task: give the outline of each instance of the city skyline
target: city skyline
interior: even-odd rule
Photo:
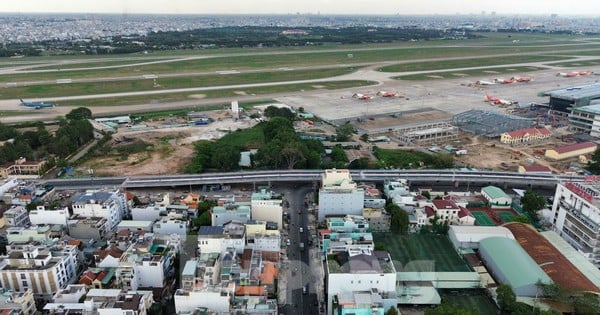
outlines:
[[[469,0],[458,3],[454,1],[410,0],[399,1],[385,0],[366,1],[356,0],[337,1],[329,0],[308,0],[300,2],[289,2],[273,0],[255,0],[249,1],[231,0],[227,1],[205,0],[201,1],[189,0],[172,0],[167,3],[163,0],[96,0],[86,1],[56,0],[49,2],[45,0],[25,0],[16,2],[4,2],[0,4],[0,13],[82,13],[144,14],[293,14],[297,13],[324,14],[421,14],[425,15],[434,14],[489,14],[493,12],[500,15],[515,14],[523,15],[528,14],[546,15],[550,14],[569,15],[597,15],[600,10],[600,2],[588,0],[577,1],[577,5],[573,5],[573,1],[559,0],[543,3],[533,0],[506,0],[500,1],[478,0]]]

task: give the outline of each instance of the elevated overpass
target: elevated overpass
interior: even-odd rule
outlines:
[[[255,171],[239,172],[149,176],[109,177],[66,179],[53,179],[44,181],[62,189],[74,189],[104,187],[127,188],[170,187],[185,187],[209,184],[264,183],[289,182],[306,183],[317,182],[321,180],[323,170],[271,170],[269,171]],[[459,186],[468,184],[483,185],[507,185],[519,187],[530,186],[549,188],[554,187],[558,182],[567,181],[583,181],[584,177],[580,176],[545,174],[526,174],[511,172],[489,171],[428,170],[351,170],[352,178],[356,181],[381,181],[400,178],[404,178],[412,182]]]

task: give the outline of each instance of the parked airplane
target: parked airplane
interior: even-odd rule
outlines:
[[[557,76],[568,77],[576,77],[580,75],[580,73],[578,72],[572,72],[566,73],[560,72],[562,73],[558,73]]]
[[[493,85],[496,83],[494,82],[482,80],[479,80],[474,83],[477,85]]]
[[[493,82],[504,84],[509,84],[514,83],[517,81],[513,78],[509,79],[497,78],[493,80],[495,81]]]
[[[397,97],[399,94],[396,92],[397,93],[385,91],[380,91],[376,94],[379,96],[386,97]]]
[[[21,99],[20,100],[21,104],[19,105],[23,106],[37,109],[54,107],[57,105],[55,103],[45,102],[26,102]]]
[[[494,97],[492,97],[485,93],[484,98],[485,101],[495,105],[512,105],[516,103],[516,102],[510,100],[506,100]]]
[[[533,80],[531,77],[513,77],[513,78],[516,82],[527,83]]]
[[[351,97],[362,100],[369,100],[373,98],[372,96],[366,94],[356,93]]]

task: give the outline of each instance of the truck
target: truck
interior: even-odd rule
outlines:
[[[304,243],[302,242],[300,242],[299,246],[301,251],[304,251]]]

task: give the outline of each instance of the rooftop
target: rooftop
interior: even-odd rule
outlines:
[[[584,85],[554,90],[544,92],[545,95],[558,98],[570,100],[576,100],[586,98],[596,98],[600,97],[600,84],[591,84],[587,85]]]
[[[493,199],[499,198],[508,197],[508,196],[502,189],[495,186],[485,186],[487,187],[483,187],[482,190],[484,192]]]
[[[591,282],[587,277],[564,256],[544,237],[530,226],[522,223],[508,223],[504,226],[509,229],[515,237],[517,241],[521,246],[545,272],[553,281],[565,289],[569,290],[588,291],[600,293],[598,287]]]
[[[73,204],[88,204],[92,203],[101,204],[107,201],[111,198],[112,194],[112,193],[101,191],[89,191],[83,194],[79,194],[75,199],[74,197]]]
[[[563,146],[555,147],[553,150],[560,154],[563,153],[571,152],[576,151],[583,149],[590,148],[594,148],[598,147],[594,143],[590,142],[580,142],[582,143],[577,143]]]

